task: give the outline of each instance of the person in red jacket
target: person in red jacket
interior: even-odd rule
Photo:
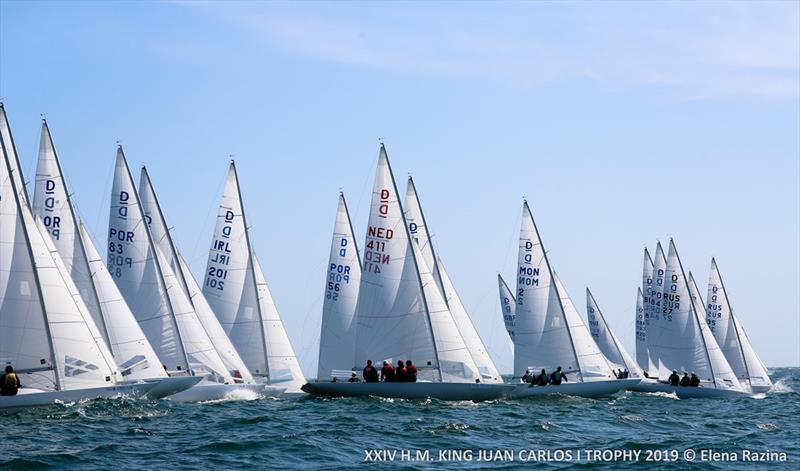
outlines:
[[[406,378],[407,374],[407,370],[403,361],[402,360],[398,360],[398,365],[395,371],[395,375],[397,383],[398,382],[404,382],[408,379]]]
[[[384,361],[383,366],[381,370],[381,380],[385,382],[395,382],[395,372],[394,368],[388,361]]]
[[[378,382],[378,372],[372,364],[372,360],[367,360],[367,366],[363,370],[362,374],[365,382],[371,383],[372,382]]]
[[[416,382],[417,380],[417,370],[416,366],[413,365],[411,360],[407,360],[406,363],[406,381],[409,382]]]

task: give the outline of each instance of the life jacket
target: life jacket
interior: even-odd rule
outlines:
[[[411,365],[406,367],[406,381],[411,382],[416,382],[417,378],[417,369],[415,365]]]
[[[548,381],[548,377],[547,377],[546,373],[541,373],[538,377],[536,381],[536,384],[542,386],[547,385]]]
[[[407,375],[407,370],[406,366],[401,368],[397,368],[395,369],[395,373],[396,381],[399,382],[404,382],[408,380]]]
[[[365,382],[378,382],[378,375],[377,370],[372,365],[365,367],[363,371],[363,375]]]
[[[556,385],[560,385],[561,383],[562,377],[562,373],[558,371],[556,371],[551,374],[551,381],[550,379],[551,384]]]
[[[395,380],[395,371],[393,366],[389,364],[387,364],[382,367],[382,372],[384,379],[384,381],[389,382],[394,382]]]

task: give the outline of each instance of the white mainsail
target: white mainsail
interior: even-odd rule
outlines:
[[[538,371],[544,368],[547,372],[555,370],[560,365],[565,372],[577,372],[580,368],[559,295],[546,254],[531,212],[526,200],[523,207],[518,259],[515,331],[514,375],[521,378],[527,370]]]
[[[112,193],[109,226],[109,266],[120,290],[158,356],[169,370],[188,371],[192,374],[204,376],[211,375],[226,382],[233,381],[199,321],[191,303],[161,250],[153,243],[148,224],[123,152],[119,146]]]
[[[479,370],[483,381],[490,383],[502,383],[503,379],[488,352],[461,300],[457,293],[440,257],[436,254],[429,228],[422,209],[413,179],[409,176],[404,208],[406,219],[411,237],[417,241],[424,260],[431,270],[436,282],[468,350]]]
[[[78,290],[104,340],[110,348],[124,378],[130,380],[161,377],[167,377],[162,365],[124,301],[88,233],[78,219],[61,168],[47,123],[43,121],[35,186],[33,210],[49,234],[52,242]]]
[[[9,171],[13,179],[22,204],[29,206],[30,202],[23,176],[22,169],[5,109],[3,103],[0,101],[0,136],[5,144],[5,148],[8,156]]]
[[[22,180],[21,174],[13,177],[10,150],[6,144],[6,137],[0,134],[0,144],[3,160],[0,164],[0,362],[13,365],[25,386],[49,390],[64,390],[107,386],[117,382],[116,365],[76,288],[43,228],[37,225],[18,185]]]
[[[513,344],[515,337],[516,299],[504,280],[500,274],[498,274],[498,283],[500,303],[504,324],[510,339]]]
[[[333,370],[349,370],[355,368],[355,344],[356,340],[355,317],[361,274],[361,262],[344,194],[340,193],[329,258],[323,307],[317,379],[321,381],[329,378]]]
[[[264,378],[271,384],[279,383],[287,388],[287,392],[295,392],[306,382],[268,288],[262,271],[250,243],[235,165],[231,162],[220,204],[203,286],[203,294],[247,367],[254,376]]]
[[[587,315],[589,326],[592,337],[602,353],[617,368],[623,367],[627,369],[632,376],[636,377],[640,376],[640,371],[636,363],[630,356],[625,349],[606,321],[605,318],[589,288],[586,288]],[[642,311],[642,297],[641,290],[639,290],[639,298],[637,304],[637,311]]]
[[[419,379],[446,382],[471,382],[479,378],[479,370],[468,350],[429,267],[416,240],[411,238],[385,147],[381,145],[372,197],[364,254],[361,283],[357,308],[356,359],[357,365],[362,365],[369,359],[375,361],[412,359],[419,370]]]
[[[655,366],[658,374],[649,373],[652,375],[661,378],[663,373],[668,371],[663,365],[664,362],[660,361],[660,351],[658,345],[652,341],[659,326],[663,311],[662,301],[667,261],[660,242],[658,242],[656,248],[653,264],[652,282],[650,286],[650,296],[648,296],[648,301],[645,305],[645,317],[647,325],[647,329],[646,344],[651,366]],[[646,280],[643,280],[643,291],[648,286]],[[664,378],[669,377],[669,372]]]
[[[644,250],[642,286],[639,290],[637,299],[635,332],[636,336],[636,359],[638,364],[641,369],[648,372],[654,376],[656,375],[657,367],[653,362],[648,351],[647,338],[647,332],[651,321],[652,313],[652,308],[650,302],[653,295],[654,271],[654,264],[646,247]]]
[[[704,302],[691,272],[689,272],[688,279],[689,292],[692,302],[692,319],[697,326],[700,332],[703,345],[706,351],[710,368],[712,372],[713,381],[716,388],[741,391],[742,387],[729,363],[726,359],[720,347],[705,320]]]
[[[762,362],[754,350],[733,311],[715,259],[712,258],[711,269],[709,277],[706,310],[706,320],[725,357],[728,361],[737,377],[743,385],[767,387],[772,385],[767,371]]]
[[[191,273],[187,264],[174,244],[147,169],[143,166],[140,177],[139,194],[141,203],[150,231],[153,242],[164,256],[169,267],[175,275],[187,298],[191,303],[195,314],[206,335],[211,342],[215,351],[232,377],[253,383],[253,378],[204,297],[199,286]]]

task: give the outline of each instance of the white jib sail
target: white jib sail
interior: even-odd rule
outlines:
[[[23,201],[15,179],[12,175],[9,152],[4,137],[0,135],[0,144],[3,160],[0,164],[0,362],[14,366],[26,386],[51,390],[74,389],[106,386],[116,381],[116,366],[74,284],[44,230],[37,225],[29,208]]]
[[[514,332],[515,328],[516,306],[516,300],[513,294],[500,274],[498,274],[498,283],[501,312],[506,330],[513,344],[515,336]]]
[[[502,383],[503,380],[478,333],[449,276],[440,257],[436,253],[428,225],[425,218],[413,180],[409,177],[404,207],[406,219],[411,237],[417,241],[424,260],[430,269],[446,303],[456,325],[471,355],[481,374],[482,381],[492,383]]]
[[[715,387],[723,389],[736,390],[742,390],[741,384],[736,377],[735,373],[726,359],[719,345],[704,318],[704,303],[699,290],[693,277],[690,271],[688,278],[689,293],[692,301],[692,309],[693,319],[699,330],[701,335],[703,345],[706,350],[710,367],[712,371],[714,383]]]
[[[556,272],[553,272],[553,276],[570,333],[570,335],[580,371],[580,377],[582,381],[603,380],[615,378],[611,365],[596,343],[589,329],[586,325]]]
[[[668,369],[680,372],[695,372],[701,380],[713,382],[713,373],[699,327],[694,318],[694,310],[688,284],[674,242],[670,240],[662,294],[660,316],[655,329],[648,332],[648,339],[659,353],[659,359]]]
[[[711,270],[709,275],[706,311],[706,320],[725,357],[733,369],[737,377],[743,385],[768,386],[772,384],[767,372],[746,336],[738,320],[734,316],[716,261],[712,258]]]
[[[105,342],[109,346],[124,379],[133,380],[166,376],[162,365],[121,296],[87,232],[78,219],[71,197],[66,184],[48,126],[43,123],[35,186],[33,210],[50,235],[51,240],[77,288]]]
[[[641,369],[648,371],[651,375],[656,376],[657,367],[650,358],[647,345],[647,332],[650,323],[652,307],[651,309],[650,299],[653,295],[654,271],[654,264],[646,247],[644,251],[643,267],[642,286],[639,290],[637,301],[635,335],[636,333],[636,360]]]
[[[663,368],[663,362],[659,362],[660,354],[658,346],[653,341],[655,334],[662,316],[662,301],[667,261],[660,243],[658,242],[656,248],[650,295],[648,301],[645,305],[645,315],[648,334],[646,338],[647,349],[651,365],[655,365],[660,372]],[[646,280],[643,287],[644,290],[647,285]],[[661,372],[657,375],[661,379]]]
[[[355,368],[355,344],[356,340],[355,317],[361,274],[361,262],[344,194],[339,193],[337,213],[333,232],[325,286],[317,377],[319,381],[327,380],[331,375],[333,370],[350,370]]]
[[[264,378],[271,383],[280,383],[287,386],[287,391],[294,391],[297,384],[302,385],[305,381],[260,267],[251,248],[235,166],[231,161],[221,200],[207,265],[203,293],[234,346],[252,374]]]
[[[418,244],[412,243],[402,206],[385,149],[381,145],[373,191],[363,260],[362,275],[357,308],[356,361],[360,367],[369,359],[376,362],[412,359],[417,367],[419,379],[435,381],[471,381],[477,378],[478,370],[467,350],[437,285],[419,250]],[[473,373],[474,377],[457,378],[452,375],[460,368],[462,374]]]
[[[156,257],[155,247],[150,244],[148,230],[140,206],[136,189],[121,147],[118,147],[110,207],[107,265],[120,291],[143,331],[165,367],[170,371],[189,371],[189,363],[170,304]]]
[[[626,368],[632,376],[640,377],[640,371],[636,362],[632,359],[623,346],[606,321],[590,290],[587,288],[586,292],[587,312],[590,333],[603,354],[612,363],[615,368]],[[641,291],[639,291],[639,297],[637,309],[641,311]]]
[[[519,247],[517,275],[517,297],[515,328],[514,376],[521,377],[528,370],[537,372],[543,368],[548,372],[553,371],[560,365],[566,373],[579,371],[578,359],[575,352],[563,309],[544,248],[527,202],[524,202]]]
[[[205,334],[196,333],[201,343],[205,342],[205,337],[209,340],[230,376],[248,382],[252,382],[253,378],[205,299],[198,285],[185,262],[174,244],[147,170],[143,166],[140,177],[139,195],[146,220],[148,221],[152,241],[156,245],[167,261],[167,265],[175,275],[178,282],[187,298],[190,302],[197,320]],[[188,328],[195,332],[198,326],[190,316]],[[183,338],[184,342],[188,341],[188,335],[184,333]]]

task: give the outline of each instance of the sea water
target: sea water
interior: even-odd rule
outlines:
[[[332,398],[255,399],[235,396],[226,401],[185,404],[127,399],[95,400],[36,409],[0,412],[3,423],[0,444],[0,468],[22,469],[52,467],[59,469],[224,469],[247,468],[324,469],[362,465],[385,468],[460,468],[540,466],[546,469],[568,467],[578,462],[595,469],[686,469],[694,462],[692,469],[797,469],[800,462],[800,368],[771,369],[776,389],[760,398],[716,399],[681,399],[665,394],[621,393],[612,398],[540,397],[523,400],[503,400],[481,403],[428,400],[413,401],[372,398]]]

